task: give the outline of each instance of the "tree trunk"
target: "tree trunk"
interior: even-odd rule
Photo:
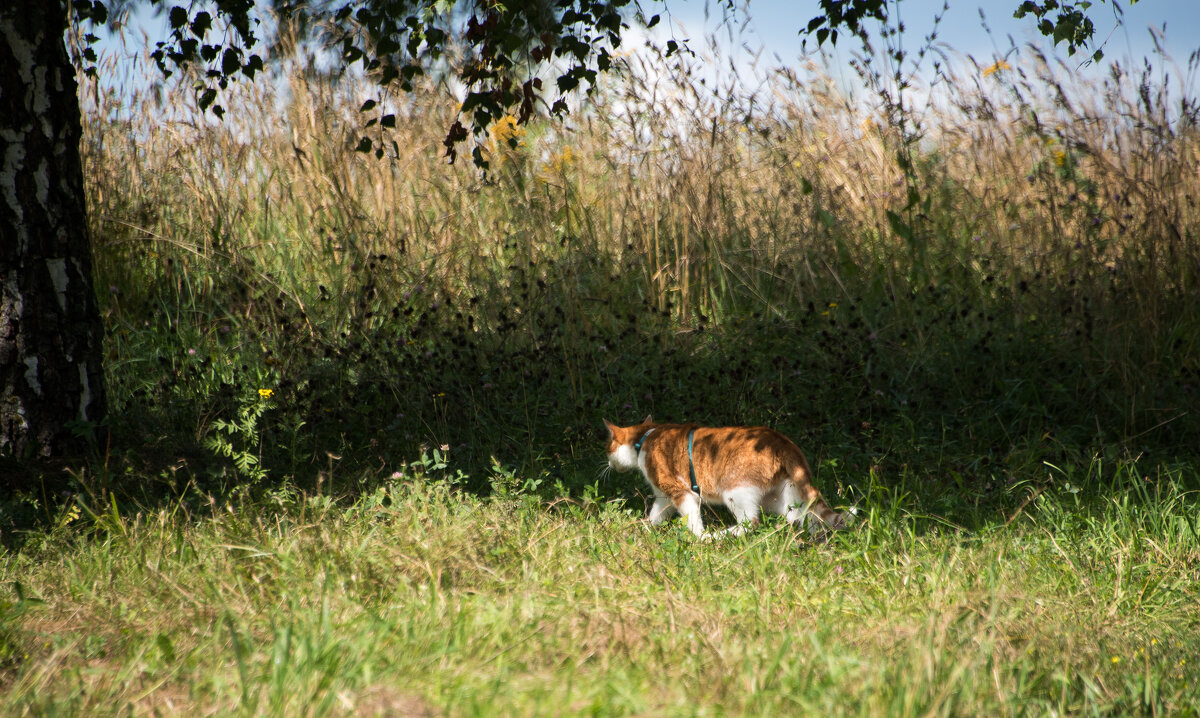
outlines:
[[[66,0],[1,0],[0,5],[0,151],[0,454],[22,459],[59,456],[80,448],[78,429],[103,419],[106,405],[102,368],[102,328],[92,284],[92,268],[79,149],[81,126],[77,86],[65,43],[68,12]],[[15,488],[0,475],[0,490]]]

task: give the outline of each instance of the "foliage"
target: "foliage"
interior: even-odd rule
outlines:
[[[1095,25],[1087,13],[1095,3],[1090,0],[1075,2],[1071,0],[1022,0],[1013,14],[1015,18],[1034,17],[1037,21],[1037,30],[1044,36],[1052,39],[1055,46],[1062,42],[1067,42],[1068,54],[1072,56],[1079,50],[1086,50],[1094,37]],[[866,43],[870,35],[870,27],[865,21],[874,21],[881,29],[889,27],[889,6],[899,7],[899,0],[820,0],[821,13],[810,21],[802,33],[815,36],[820,46],[827,40],[836,45],[840,28]],[[1092,54],[1092,60],[1099,61],[1103,56],[1103,49],[1097,48]],[[1113,2],[1113,10],[1120,16],[1120,6]],[[1107,4],[1107,0],[1097,0],[1101,4]],[[1138,0],[1131,0],[1132,5]]]
[[[1094,24],[1086,13],[1094,4],[1088,0],[1074,2],[1067,0],[1047,0],[1043,3],[1032,0],[1023,0],[1013,16],[1019,19],[1031,15],[1038,20],[1037,28],[1043,36],[1052,38],[1055,46],[1062,42],[1067,42],[1068,54],[1073,56],[1077,50],[1086,49],[1094,35]],[[1103,56],[1103,49],[1097,48],[1092,54],[1092,60],[1099,61]],[[1114,12],[1120,13],[1120,6],[1113,2]],[[1108,0],[1098,0],[1103,5]],[[1137,0],[1131,0],[1131,4],[1136,4]]]
[[[345,71],[357,65],[376,83],[382,96],[413,91],[415,78],[448,64],[465,91],[457,117],[450,125],[444,141],[447,156],[454,161],[459,144],[472,134],[483,135],[491,124],[512,112],[523,125],[542,103],[554,117],[566,113],[569,94],[594,88],[598,74],[609,71],[625,25],[629,0],[518,0],[510,3],[476,2],[447,3],[440,0],[355,0],[341,3],[324,0],[273,0],[268,9],[279,32],[267,38],[274,53],[279,42],[313,42],[330,51]],[[214,0],[168,9],[169,37],[158,41],[151,56],[166,78],[177,70],[192,71],[199,107],[221,117],[226,111],[218,97],[238,76],[252,79],[263,70],[261,25],[265,8],[250,0]],[[387,150],[398,156],[400,147],[382,131],[395,127],[396,116],[385,100],[368,99],[362,106],[364,130],[377,127],[379,136],[361,135],[356,148],[382,158]],[[109,15],[101,0],[81,0],[75,3],[76,20],[102,24]],[[543,89],[543,71],[554,74],[553,90]],[[488,166],[478,145],[472,152],[476,165]],[[94,63],[91,34],[83,57]],[[648,27],[658,23],[658,15],[643,19]],[[150,0],[157,7],[167,8],[161,0]]]
[[[376,128],[377,135],[360,134],[356,146],[359,151],[400,156],[399,143],[386,131],[395,127],[397,117],[387,102],[393,94],[413,92],[415,79],[435,69],[449,67],[466,92],[443,140],[447,158],[455,160],[460,142],[485,135],[491,124],[509,115],[524,125],[544,106],[550,116],[560,117],[568,111],[568,97],[578,90],[594,91],[599,74],[609,72],[627,26],[630,0],[518,0],[506,4],[476,0],[452,3],[436,0],[273,0],[268,6],[277,31],[266,38],[273,55],[287,42],[316,42],[336,56],[343,72],[357,64],[379,86],[380,98],[363,101],[363,131]],[[165,77],[190,68],[199,107],[221,117],[226,111],[218,95],[240,76],[252,80],[264,70],[261,7],[252,0],[220,0],[167,7],[163,0],[149,0],[168,14],[168,38],[157,41],[151,56]],[[889,28],[887,0],[820,0],[821,13],[801,32],[836,45],[840,28],[867,43],[870,20]],[[1014,16],[1034,15],[1042,34],[1067,43],[1071,55],[1091,41],[1095,28],[1085,13],[1092,2],[1023,1]],[[103,0],[72,0],[75,23],[105,24],[110,14]],[[94,34],[88,33],[81,53],[89,75],[95,75]],[[649,28],[659,23],[660,15],[646,16],[635,2],[637,20]],[[477,141],[471,153],[475,165],[489,168],[483,149]],[[542,73],[556,75],[551,92],[544,88]],[[667,58],[682,47],[671,39]],[[727,12],[733,9],[735,0],[721,0]]]
[[[815,35],[819,45],[828,40],[836,46],[839,35],[839,28],[844,27],[845,31],[858,38],[865,39],[870,32],[863,21],[872,20],[882,24],[887,23],[887,0],[820,0],[821,14],[813,18],[804,29],[805,34]]]

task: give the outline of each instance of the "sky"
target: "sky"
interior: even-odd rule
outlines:
[[[1095,26],[1096,41],[1101,42],[1107,59],[1133,59],[1139,66],[1143,58],[1151,56],[1154,48],[1149,28],[1165,29],[1164,38],[1168,53],[1181,68],[1186,66],[1189,55],[1200,48],[1200,0],[1142,0],[1134,4],[1119,2],[1125,21],[1118,26],[1112,3],[1095,2],[1088,14]],[[1040,35],[1032,18],[1017,20],[1012,15],[1020,0],[995,0],[985,3],[974,0],[949,0],[950,8],[943,15],[937,40],[955,51],[971,55],[985,65],[1002,54],[1010,45],[1009,36],[1018,47],[1033,42],[1044,48],[1049,48],[1049,40]],[[818,0],[748,0],[749,23],[743,41],[753,47],[763,46],[768,57],[777,55],[785,64],[801,57],[801,39],[796,32],[820,12]],[[695,39],[704,35],[704,29],[717,27],[721,11],[714,2],[709,5],[709,20],[705,22],[705,3],[701,0],[668,0],[666,5],[673,21],[683,24],[686,33]],[[904,0],[900,5],[901,18],[906,26],[906,46],[914,48],[933,27],[932,19],[943,9],[944,0]],[[833,58],[848,57],[855,44],[842,42]],[[984,8],[992,37],[984,30],[980,16],[980,8]],[[1087,56],[1077,53],[1072,63],[1082,62]],[[1065,45],[1060,45],[1058,55],[1067,58]]]
[[[641,0],[647,14],[661,13],[662,21],[651,34],[660,44],[669,39],[688,39],[692,48],[701,50],[710,36],[717,37],[727,50],[725,54],[740,66],[750,62],[754,53],[769,67],[784,66],[799,67],[803,54],[799,32],[819,12],[819,0],[733,0],[748,13],[722,25],[722,7],[718,0]],[[1091,50],[1068,57],[1065,45],[1059,45],[1055,54],[1083,77],[1104,75],[1114,59],[1137,72],[1148,57],[1158,72],[1170,72],[1172,92],[1178,91],[1181,80],[1195,92],[1200,77],[1184,78],[1189,56],[1200,49],[1200,0],[1141,0],[1135,3],[1119,2],[1124,22],[1118,22],[1112,1],[1095,0],[1088,14],[1096,27],[1093,48],[1101,46],[1106,56],[1096,65],[1085,64]],[[1051,41],[1038,33],[1033,18],[1018,20],[1011,16],[1021,0],[948,0],[950,7],[942,14],[944,0],[903,0],[898,6],[906,29],[904,44],[909,50],[918,47],[933,28],[933,18],[942,12],[937,41],[953,58],[971,54],[981,67],[1000,59],[1013,44],[1022,49],[1029,42],[1049,51]],[[826,46],[834,74],[850,60],[859,44],[846,36],[836,49]],[[141,8],[130,28],[165,27],[165,17],[154,18],[146,8]],[[1174,66],[1155,57],[1150,28],[1156,28]],[[626,47],[639,46],[646,32],[631,28],[626,34]],[[111,36],[101,42],[101,48],[119,52]],[[981,20],[981,7],[985,7],[990,37]],[[922,68],[922,76],[931,77],[928,61]],[[150,31],[151,37],[165,37],[165,31]],[[134,48],[138,46],[139,31],[133,33]],[[808,45],[811,52],[816,43],[810,39]],[[731,36],[730,27],[741,28]]]
[[[1095,0],[1089,15],[1096,26],[1096,40],[1105,41],[1104,53],[1113,58],[1141,58],[1152,54],[1153,48],[1148,27],[1165,28],[1165,39],[1171,55],[1182,67],[1190,53],[1200,48],[1200,0],[1142,0],[1131,5],[1126,2],[1119,3],[1124,15],[1124,25],[1118,26],[1111,1],[1104,3]],[[949,0],[950,8],[944,13],[939,32],[939,41],[959,52],[970,54],[982,60],[1009,47],[1009,36],[1019,46],[1032,41],[1048,47],[1048,41],[1038,34],[1031,18],[1020,20],[1011,17],[1020,0],[994,0],[984,3],[974,0]],[[819,13],[819,0],[734,0],[737,5],[748,8],[749,22],[746,34],[740,39],[756,48],[762,46],[769,56],[777,55],[786,63],[801,56],[801,39],[797,32]],[[683,33],[696,40],[706,35],[705,28],[715,29],[721,16],[719,4],[713,0],[666,0],[666,3],[642,2],[648,13],[660,12],[678,34],[680,22],[684,27]],[[932,20],[942,9],[944,0],[902,0],[899,9],[912,43],[918,43],[933,27]],[[990,38],[981,26],[980,11],[983,7],[993,34]],[[154,22],[144,9],[138,13],[140,22],[153,26]]]

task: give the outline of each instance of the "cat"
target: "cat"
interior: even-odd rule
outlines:
[[[712,537],[705,534],[700,509],[702,502],[727,506],[738,524],[717,534],[741,535],[758,523],[761,510],[785,516],[788,522],[802,528],[806,522],[812,536],[848,526],[849,514],[834,512],[811,482],[811,471],[803,452],[783,434],[766,427],[737,427],[707,428],[692,424],[655,424],[650,415],[641,423],[623,428],[604,420],[608,433],[608,466],[619,471],[639,470],[656,495],[647,517],[651,524],[660,524],[677,511],[685,518],[687,526],[697,537]]]

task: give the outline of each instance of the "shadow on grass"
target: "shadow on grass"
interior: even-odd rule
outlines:
[[[1195,463],[1200,425],[1192,405],[1200,364],[1186,332],[1200,333],[1185,297],[1162,296],[1155,325],[1135,325],[1132,283],[1112,274],[1092,287],[1018,279],[999,289],[991,277],[927,283],[898,296],[870,272],[843,277],[834,294],[808,288],[809,301],[765,313],[758,303],[725,307],[719,327],[698,311],[686,321],[643,296],[634,271],[616,273],[613,259],[577,251],[526,263],[513,261],[504,273],[472,278],[473,292],[389,281],[385,261],[364,270],[344,296],[301,309],[253,285],[201,312],[162,312],[155,308],[181,301],[168,286],[151,287],[150,300],[110,313],[111,442],[73,466],[21,468],[27,485],[6,503],[5,543],[16,529],[54,516],[53,508],[79,491],[81,477],[139,507],[192,492],[197,496],[289,486],[353,496],[437,448],[465,489],[487,493],[504,472],[538,495],[637,500],[642,480],[630,475],[601,482],[601,418],[625,423],[644,416],[709,425],[772,425],[793,439],[808,455],[818,486],[835,505],[887,500],[967,529],[1009,517],[1038,485],[1140,458],[1149,475],[1157,465]]]

